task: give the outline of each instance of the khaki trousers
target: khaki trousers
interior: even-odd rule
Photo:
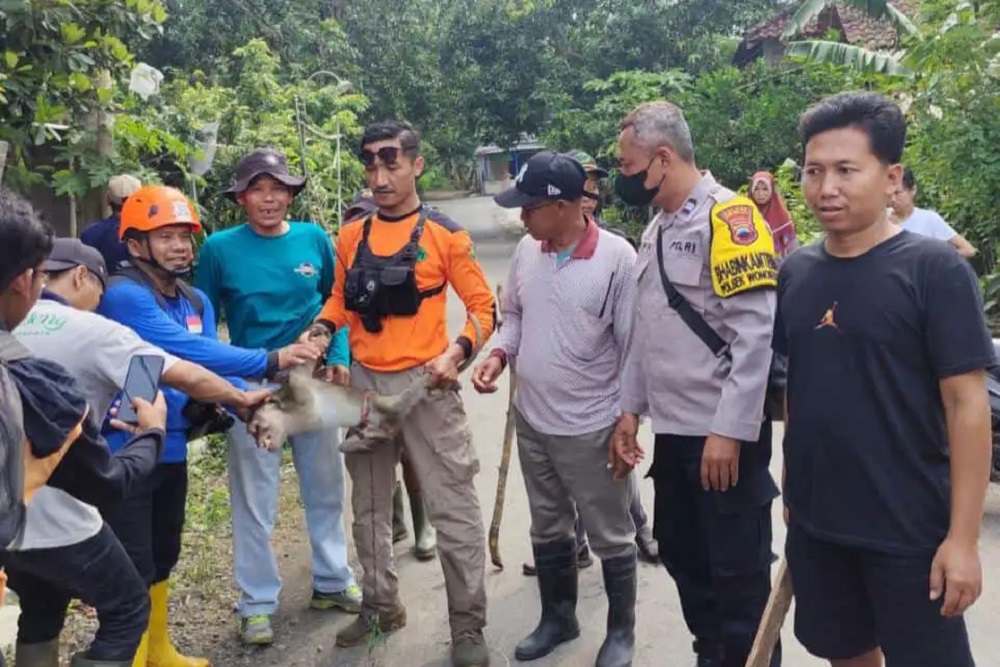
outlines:
[[[430,398],[414,410],[404,422],[400,436],[394,442],[377,444],[372,452],[346,454],[345,462],[352,479],[353,537],[363,571],[362,583],[363,593],[362,613],[368,615],[391,611],[398,598],[398,580],[393,561],[392,538],[392,497],[395,486],[395,471],[403,449],[420,482],[430,521],[437,532],[437,548],[444,575],[452,636],[456,637],[464,632],[481,630],[486,624],[485,561],[485,534],[479,502],[474,484],[480,465],[471,441],[471,435],[462,401],[458,393],[449,391]],[[398,393],[424,374],[420,368],[394,373],[376,372],[354,363],[351,374],[351,386],[385,395]]]

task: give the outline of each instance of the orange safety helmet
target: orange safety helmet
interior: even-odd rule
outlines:
[[[123,239],[129,230],[148,232],[167,226],[185,224],[191,226],[193,234],[202,231],[202,226],[196,209],[188,198],[179,190],[170,186],[148,185],[140,188],[128,196],[122,207],[119,229],[119,240]]]

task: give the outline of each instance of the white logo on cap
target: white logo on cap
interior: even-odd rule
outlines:
[[[528,168],[527,162],[521,168],[517,175],[515,179],[515,183],[521,183],[526,172]]]
[[[547,195],[551,197],[556,197],[562,194],[561,189],[551,184],[547,184]]]
[[[265,163],[269,165],[274,166],[279,163],[278,157],[273,154],[269,152],[264,158]]]
[[[177,219],[189,220],[193,219],[190,208],[186,202],[182,201],[173,201],[173,216]]]

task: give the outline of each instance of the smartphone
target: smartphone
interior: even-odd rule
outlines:
[[[136,355],[131,358],[121,398],[117,419],[129,424],[134,425],[138,423],[138,418],[132,403],[132,398],[137,397],[153,403],[158,391],[158,386],[164,366],[164,360],[162,356],[146,355]]]

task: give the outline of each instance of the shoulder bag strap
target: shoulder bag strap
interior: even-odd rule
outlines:
[[[672,284],[666,274],[662,247],[663,243],[663,230],[662,226],[658,229],[656,243],[657,260],[660,277],[670,307],[674,309],[684,322],[712,352],[717,357],[731,359],[730,347],[691,305],[689,301],[680,294]]]

